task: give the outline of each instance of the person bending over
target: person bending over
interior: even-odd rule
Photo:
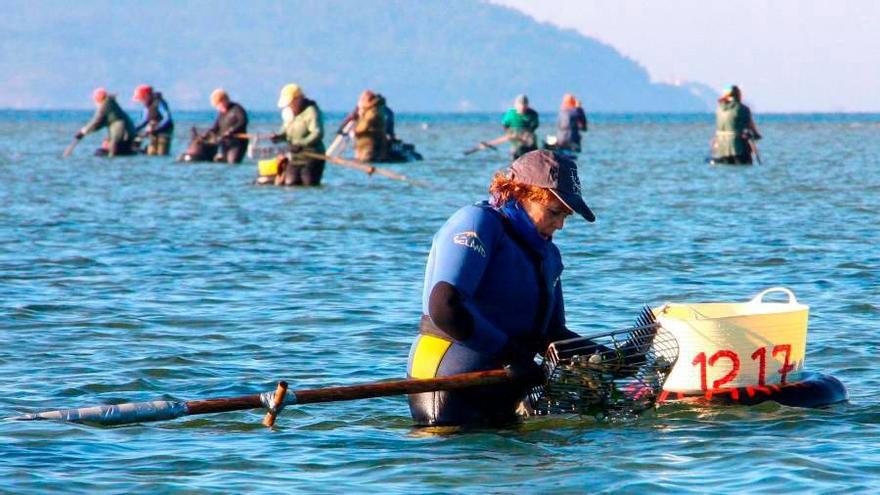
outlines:
[[[135,152],[133,141],[136,134],[132,120],[116,101],[116,96],[108,93],[104,88],[96,88],[91,96],[96,106],[96,110],[91,120],[75,134],[75,138],[79,140],[91,133],[106,127],[108,134],[103,147],[98,150],[96,154],[112,157],[123,155],[129,155]]]
[[[591,223],[596,219],[584,200],[576,164],[565,155],[545,150],[528,152],[515,160],[506,174],[496,173],[489,188],[491,200],[463,208],[454,213],[435,235],[427,263],[422,302],[423,313],[418,336],[412,345],[407,374],[412,378],[432,378],[466,372],[496,369],[506,365],[518,366],[528,377],[540,372],[534,358],[552,342],[579,336],[566,326],[561,279],[563,264],[553,237],[571,214],[576,213]],[[505,423],[516,419],[516,409],[529,388],[527,384],[414,394],[409,397],[411,413],[417,425],[424,426]]]
[[[325,165],[325,160],[306,154],[307,153],[323,155],[325,151],[323,140],[324,130],[323,115],[316,102],[307,98],[298,84],[288,84],[282,88],[277,106],[289,117],[283,119],[283,125],[279,132],[273,136],[272,142],[285,142],[289,145],[283,172],[276,176],[275,184],[289,186],[293,185],[316,186],[320,185]]]

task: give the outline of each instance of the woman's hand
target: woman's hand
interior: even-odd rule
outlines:
[[[506,366],[511,372],[515,381],[521,384],[532,386],[542,385],[546,379],[543,368],[533,360],[527,359],[522,359],[511,363]]]

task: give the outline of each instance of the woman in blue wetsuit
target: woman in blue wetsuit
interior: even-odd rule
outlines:
[[[563,268],[559,251],[551,240],[555,231],[562,228],[567,217],[576,212],[592,223],[596,218],[582,198],[576,165],[569,157],[542,150],[527,153],[513,162],[507,174],[497,173],[489,189],[492,200],[463,208],[455,213],[435,235],[427,265],[423,297],[423,313],[419,334],[411,349],[407,374],[412,378],[432,378],[466,372],[494,369],[507,365],[519,367],[527,375],[539,373],[534,357],[545,350],[550,342],[578,336],[566,328],[560,276]],[[421,426],[504,423],[515,420],[517,404],[524,398],[529,384],[515,386],[474,388],[455,391],[414,394],[409,397],[411,412],[416,423]]]

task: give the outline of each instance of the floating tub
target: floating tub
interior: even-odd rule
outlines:
[[[688,304],[668,303],[653,310],[660,324],[675,336],[679,344],[679,357],[664,387],[663,399],[679,399],[698,396],[706,399],[751,404],[771,400],[795,406],[814,407],[846,400],[846,388],[834,377],[804,370],[809,307],[798,302],[792,290],[781,287],[774,287],[762,291],[749,301],[740,303],[708,303]],[[763,299],[770,293],[783,293],[789,299],[785,302],[768,302]]]

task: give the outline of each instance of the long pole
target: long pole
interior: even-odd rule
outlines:
[[[483,141],[479,143],[476,147],[463,151],[464,155],[469,155],[477,152],[481,150],[489,148],[494,149],[498,145],[510,140],[511,136],[506,134],[504,135],[489,141]]]
[[[232,135],[233,137],[241,139],[259,139],[261,138],[266,139],[270,138],[273,134],[267,134],[245,133],[237,133]]]
[[[70,156],[75,148],[79,142],[79,139],[75,139],[67,146],[62,155],[63,158],[66,158]]]
[[[762,161],[761,158],[757,144],[754,139],[749,138],[748,140],[751,150],[751,151],[754,155],[756,160],[759,165],[762,165]]]
[[[303,151],[295,154],[318,160],[323,160],[349,168],[359,170],[370,175],[377,174],[388,178],[405,182],[417,186],[424,187],[428,185],[424,182],[412,179],[387,169],[382,168],[369,164],[345,159],[334,156],[308,151]],[[256,134],[243,133],[234,135],[236,137],[250,139],[256,139],[263,136]]]
[[[56,420],[103,425],[115,425],[175,419],[184,416],[236,411],[261,408],[269,408],[269,413],[264,420],[264,424],[271,426],[282,407],[288,405],[331,402],[449,390],[511,383],[520,379],[511,368],[465,373],[445,377],[425,379],[407,379],[356,385],[290,391],[285,382],[281,382],[275,391],[236,397],[186,401],[158,401],[99,406],[49,411],[13,417],[12,420]]]
[[[327,148],[326,155],[331,156],[337,156],[337,147],[340,153],[343,151],[345,142],[346,135],[350,132],[355,122],[354,120],[350,120],[342,129],[340,133],[338,133],[331,145]]]
[[[405,176],[384,168],[376,167],[370,164],[349,160],[323,154],[308,151],[304,151],[298,154],[306,157],[319,160],[325,160],[338,165],[359,170],[368,174],[368,175],[377,174],[396,180],[402,181],[417,186],[424,187],[428,185],[421,181],[410,179]]]

